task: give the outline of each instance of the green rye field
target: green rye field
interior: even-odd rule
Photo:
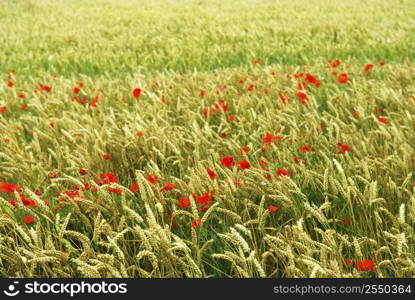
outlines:
[[[0,0],[0,277],[155,277],[159,278],[226,277],[415,277],[415,3],[411,0],[308,0],[224,0],[151,0],[65,0]]]

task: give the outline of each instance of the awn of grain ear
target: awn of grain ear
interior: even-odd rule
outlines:
[[[357,238],[353,237],[353,244],[355,251],[356,256],[360,258],[364,257],[363,256],[360,246],[359,241],[358,242]]]
[[[79,259],[73,259],[72,261],[76,264],[77,264],[79,271],[83,273],[86,277],[91,278],[101,278],[101,276],[99,272],[96,268],[95,266],[92,266],[83,261]]]
[[[246,253],[251,251],[249,246],[245,239],[232,227],[230,227],[230,230],[232,235],[235,239],[237,242],[238,246],[240,246],[242,250]]]
[[[249,258],[253,264],[258,273],[261,278],[265,278],[266,276],[265,272],[264,270],[255,256],[256,255],[255,251],[252,251],[249,257]]]
[[[214,204],[210,206],[206,212],[204,214],[201,220],[202,224],[204,224],[210,215],[215,209],[219,204],[219,202],[215,202]]]
[[[399,209],[399,220],[402,224],[406,223],[405,214],[405,205],[404,203],[402,204],[401,205]]]
[[[159,266],[157,257],[151,252],[147,250],[141,250],[136,256],[137,261],[140,261],[143,257],[147,257],[149,260],[153,268],[153,271],[159,268],[157,267]]]

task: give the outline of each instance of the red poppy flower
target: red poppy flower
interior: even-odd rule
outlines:
[[[140,137],[144,136],[144,133],[140,131],[138,133],[137,131],[135,135],[138,137]]]
[[[221,162],[222,166],[223,166],[227,168],[229,168],[235,165],[235,162],[233,157],[231,156],[227,156],[223,158]]]
[[[84,104],[88,99],[88,97],[79,98],[75,96],[73,96],[72,99],[72,101],[78,102],[80,104]]]
[[[79,171],[80,174],[82,175],[86,175],[87,173],[88,172],[84,169],[82,167]]]
[[[218,107],[220,105],[223,111],[226,112],[228,109],[228,105],[227,107],[226,103],[224,99],[221,99],[219,102],[219,104],[215,104],[215,107]]]
[[[299,163],[300,161],[301,160],[297,157],[294,157],[293,161],[296,163]]]
[[[379,63],[380,66],[384,66],[385,65],[385,61],[384,63],[383,61]]]
[[[340,142],[339,142],[336,147],[340,149],[337,153],[338,154],[346,154],[344,153],[349,152],[350,148],[347,144],[343,144]]]
[[[366,259],[368,260],[361,260],[357,262],[357,269],[360,271],[375,271],[375,266],[374,262],[370,259]]]
[[[207,93],[203,90],[201,90],[199,93],[200,96],[202,97]]]
[[[279,94],[279,99],[284,103],[282,104],[286,104],[286,103],[288,100],[289,99],[284,96],[285,95]]]
[[[272,137],[271,133],[267,132],[263,138],[262,139],[264,143],[264,144],[268,145],[272,143],[273,139],[273,135]]]
[[[108,160],[112,157],[108,154],[104,154],[103,157],[105,160]]]
[[[234,115],[230,115],[227,117],[227,121],[231,122],[235,120],[236,118],[236,116]]]
[[[179,200],[179,206],[182,208],[186,208],[190,207],[190,200],[186,198],[182,197]]]
[[[24,218],[22,219],[25,224],[33,224],[31,223],[35,222],[35,218],[32,216],[24,216],[26,217],[22,217]]]
[[[336,60],[331,64],[331,68],[337,68],[341,63],[341,61],[337,59],[338,60]]]
[[[264,145],[269,146],[273,141],[278,140],[276,141],[280,141],[282,140],[280,136],[275,136],[271,135],[268,131],[262,139],[264,143]]]
[[[76,198],[74,197],[78,197],[80,196],[80,192],[76,190],[70,190],[66,191],[62,191],[64,192],[60,193],[68,196],[72,199]]]
[[[227,87],[228,86],[224,85],[223,86],[219,88],[216,92],[216,94],[221,94]]]
[[[369,63],[370,64],[366,64],[363,69],[364,69],[365,72],[370,72],[370,70],[375,66],[373,64]]]
[[[22,92],[18,94],[18,96],[20,99],[24,99],[25,98],[25,94]]]
[[[300,149],[301,154],[303,154],[307,152],[310,152],[310,147],[308,146],[302,146]]]
[[[305,104],[306,102],[307,104],[308,96],[306,93],[299,91],[295,93],[297,94],[296,95],[301,102]]]
[[[23,194],[19,193],[20,198],[24,206],[36,207],[36,203],[31,199],[25,197]]]
[[[277,173],[278,176],[290,176],[289,172],[287,172],[289,171],[283,168],[278,168]]]
[[[47,92],[51,92],[52,88],[52,87],[45,85],[41,85],[43,84],[39,85],[39,89]]]
[[[313,85],[314,85],[315,88],[319,88],[320,87],[320,83],[318,79],[314,76],[311,74],[307,73],[305,79],[306,77],[307,82]]]
[[[10,204],[15,207],[17,206],[17,204],[14,200],[10,200],[8,201],[9,203]]]
[[[278,209],[278,207],[271,205],[268,206],[268,211],[271,213],[273,213],[277,211]]]
[[[88,103],[88,107],[97,107],[97,106],[99,95],[97,95],[97,97],[96,95],[92,101]]]
[[[339,75],[338,78],[338,82],[342,84],[346,84],[348,82],[349,78],[347,74],[345,73],[343,73]]]
[[[343,223],[346,225],[349,225],[350,223],[350,219],[346,217],[346,218],[343,219]]]
[[[103,182],[104,184],[117,183],[118,181],[113,173],[109,173],[105,174],[101,174],[99,175],[102,180],[103,178]],[[98,181],[97,183],[99,183]]]
[[[201,196],[195,197],[194,193],[193,196],[195,199],[196,197],[196,202],[202,204],[207,204],[211,202],[213,200],[214,196],[214,192],[213,189],[210,193],[206,192],[205,194]]]
[[[28,106],[29,105],[24,104],[19,108],[23,111],[27,110]]]
[[[137,183],[133,183],[130,188],[130,190],[133,194],[134,193],[140,189],[139,185]]]
[[[241,155],[245,154],[243,153],[248,153],[250,150],[251,149],[247,146],[243,146],[240,152]]]
[[[13,87],[14,85],[14,83],[10,81],[7,83],[8,88],[9,87]]]
[[[214,171],[209,168],[206,168],[206,170],[211,180],[214,180],[217,175]]]
[[[251,84],[247,87],[248,92],[249,91],[253,91],[255,87],[255,85]]]
[[[262,158],[259,160],[259,164],[264,167],[267,166],[268,166],[268,164],[266,160],[266,158]]]
[[[52,172],[48,174],[48,177],[52,179],[57,177],[57,174],[54,172]]]
[[[141,95],[142,90],[139,88],[135,88],[133,91],[133,96],[135,99],[139,99]]]
[[[152,184],[156,184],[158,180],[158,176],[153,174],[149,174],[147,177],[147,181]]]
[[[377,118],[379,122],[386,124],[388,123],[388,120],[386,118],[382,117],[379,117]]]
[[[10,193],[14,193],[14,191],[18,191],[18,185],[12,184],[5,182],[0,182],[0,193],[5,193],[9,192]]]
[[[202,220],[200,219],[196,220],[193,220],[192,223],[192,227],[194,228],[198,227],[202,224]]]
[[[201,207],[200,206],[200,211],[203,212],[207,211],[210,207],[210,205],[205,205]]]
[[[7,109],[7,107],[5,106],[1,106],[0,109],[0,113],[5,112]]]
[[[27,198],[22,195],[20,195],[22,202],[24,206],[35,207],[36,207],[36,202],[34,200]]]
[[[250,165],[249,161],[245,160],[240,161],[238,162],[240,169],[250,169],[251,165]]]
[[[76,87],[73,89],[73,92],[76,94],[80,93],[80,88]]]
[[[170,182],[167,183],[166,182],[160,191],[169,191],[174,189],[174,184]]]
[[[107,190],[112,193],[118,194],[118,195],[122,194],[122,190],[114,188],[108,188]]]

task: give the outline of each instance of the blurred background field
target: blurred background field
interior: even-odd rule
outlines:
[[[43,71],[53,74],[68,75],[76,72],[92,76],[112,76],[122,73],[152,73],[168,69],[176,71],[209,71],[247,65],[253,59],[261,60],[268,64],[303,65],[331,57],[364,63],[368,60],[384,60],[390,63],[411,62],[415,57],[415,12],[413,0],[330,1],[326,0],[287,0],[203,1],[191,0],[179,1],[157,0],[148,1],[134,0],[59,1],[1,0],[0,5],[0,61],[4,69],[14,68],[27,75],[33,75]]]

